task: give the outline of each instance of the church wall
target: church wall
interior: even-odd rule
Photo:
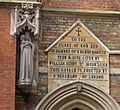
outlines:
[[[44,2],[43,6],[46,8],[60,8],[75,9],[90,10],[108,10],[115,11],[120,10],[119,7],[120,7],[120,3],[119,0],[44,0]]]
[[[48,91],[47,84],[48,84],[47,79],[47,75],[48,75],[47,71],[48,63],[47,54],[44,50],[53,42],[63,33],[74,23],[79,19],[83,23],[110,49],[113,50],[120,50],[120,45],[119,41],[120,37],[120,22],[119,17],[120,15],[113,15],[115,16],[107,15],[109,16],[98,14],[94,14],[72,13],[52,12],[47,12],[43,10],[43,14],[40,19],[42,22],[41,28],[42,32],[39,36],[39,65],[38,82],[37,91],[33,92],[30,97],[28,103],[25,102],[22,96],[18,90],[16,89],[17,93],[16,98],[16,109],[19,110],[25,109],[26,110],[33,110],[37,104]],[[0,42],[1,40],[0,47],[0,110],[14,110],[15,108],[15,83],[16,83],[15,79],[16,69],[15,70],[16,64],[16,45],[15,39],[10,36],[10,7],[4,6],[2,6],[4,4],[1,4],[0,11]],[[71,1],[73,0],[63,0],[44,0],[43,7],[44,8],[60,8],[73,9],[94,10],[100,10],[119,11],[120,4],[118,0],[106,0],[99,2],[101,1],[95,0],[87,0],[87,2],[84,2],[84,0],[74,0],[74,2]],[[119,64],[120,60],[120,55],[110,55],[110,93],[114,98],[117,102],[120,102],[120,71],[119,67],[120,68]]]
[[[84,23],[86,27],[97,36],[109,49],[114,50],[120,50],[120,45],[118,42],[120,37],[119,26],[120,25],[119,16],[113,15],[92,14],[74,13],[74,14],[69,13],[55,12],[49,12],[43,11],[43,14],[41,19],[42,21],[42,32],[39,37],[39,65],[38,84],[37,93],[31,94],[30,101],[30,103],[25,103],[21,96],[19,95],[17,95],[16,100],[17,98],[17,102],[16,106],[17,110],[21,110],[23,108],[27,110],[32,110],[41,99],[44,95],[46,95],[48,91],[47,84],[47,79],[48,71],[47,73],[48,65],[48,57],[46,52],[45,51],[46,48],[52,43],[63,33],[74,23],[79,19],[83,23]],[[110,93],[114,98],[117,102],[120,102],[120,97],[119,99],[120,93],[120,85],[119,87],[120,78],[119,65],[120,55],[110,55]]]
[[[110,74],[111,72],[110,77],[110,92],[112,96],[113,96],[116,101],[120,103],[120,82],[119,84],[120,80],[120,71],[119,73],[120,69],[120,63],[119,65],[120,59],[120,55],[110,55]]]
[[[16,57],[15,40],[16,39],[13,39],[10,35],[10,11],[9,7],[2,7],[4,6],[0,7],[0,110],[15,110],[15,81],[16,83],[15,78],[15,73]]]
[[[45,51],[46,48],[53,42],[63,33],[74,23],[79,19],[83,23],[91,30],[109,49],[114,50],[120,50],[120,45],[119,41],[120,37],[120,25],[119,14],[114,15],[96,14],[90,13],[82,14],[84,13],[63,12],[54,12],[44,11],[46,9],[53,8],[57,9],[61,8],[70,9],[94,10],[100,10],[119,11],[120,9],[119,10],[120,5],[119,0],[86,0],[86,2],[83,0],[49,0],[44,0],[43,4],[43,12],[41,17],[40,18],[41,23],[42,21],[42,25],[40,27],[41,31],[39,37],[39,65],[38,82],[37,91],[35,88],[35,92],[31,93],[30,97],[29,98],[29,102],[26,103],[23,97],[17,89],[16,90],[16,110],[34,110],[34,109],[38,103],[42,98],[44,96],[48,93],[48,89],[47,87],[48,83],[47,79],[48,71],[47,73],[48,63],[48,57],[46,52]],[[0,110],[14,110],[15,108],[15,75],[16,71],[15,67],[16,63],[16,52],[15,43],[16,45],[15,39],[13,39],[10,35],[10,7],[6,7],[2,6],[1,8],[0,6],[0,42],[1,40],[0,47]],[[110,55],[110,93],[114,98],[117,102],[120,102],[120,72],[119,65],[120,59],[120,55]]]
[[[40,54],[39,52],[40,57],[39,66],[39,72],[42,74],[47,73],[47,53],[44,52],[45,49],[63,33],[79,18],[79,20],[87,26],[87,28],[91,30],[110,50],[118,50],[120,49],[120,45],[116,42],[118,42],[120,37],[119,27],[120,21],[119,22],[119,17],[114,16],[110,16],[92,15],[87,15],[77,14],[79,15],[73,14],[74,15],[66,14],[62,14],[60,13],[56,14],[48,13],[43,15],[43,28],[42,32],[43,32],[41,41],[42,43],[43,44],[39,44],[40,50]],[[120,87],[119,86],[120,77],[119,68],[119,61],[120,56],[118,55],[110,55],[110,93],[116,100],[118,102],[120,101],[119,98]]]

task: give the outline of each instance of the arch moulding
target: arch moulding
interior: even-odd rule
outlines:
[[[35,109],[36,110],[71,110],[75,108],[79,108],[81,110],[120,110],[120,108],[116,101],[107,93],[102,91],[101,89],[97,87],[87,83],[79,81],[74,81],[61,86],[51,92],[44,97],[39,103]]]

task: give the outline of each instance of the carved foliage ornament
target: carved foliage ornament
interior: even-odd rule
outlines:
[[[20,33],[20,31],[21,33],[23,29],[24,31],[27,26],[28,30],[29,30],[35,34],[33,35],[37,35],[39,32],[39,8],[33,8],[33,4],[22,4],[22,7],[14,7],[16,8],[12,9],[11,16],[11,29],[10,34],[13,36]]]

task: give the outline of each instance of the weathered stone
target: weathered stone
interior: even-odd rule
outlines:
[[[105,46],[81,23],[80,22],[76,22],[72,27],[58,38],[60,40],[57,40],[46,49],[48,51],[48,88],[49,92],[53,90],[57,87],[67,82],[69,82],[75,80],[82,80],[96,85],[109,93],[109,54]]]

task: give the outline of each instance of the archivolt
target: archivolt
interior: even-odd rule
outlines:
[[[60,87],[53,91],[43,98],[37,106],[35,110],[69,110],[75,108],[79,108],[83,110],[120,110],[119,106],[114,100],[111,96],[94,86],[84,82],[78,81],[73,81],[75,82],[68,83]]]

